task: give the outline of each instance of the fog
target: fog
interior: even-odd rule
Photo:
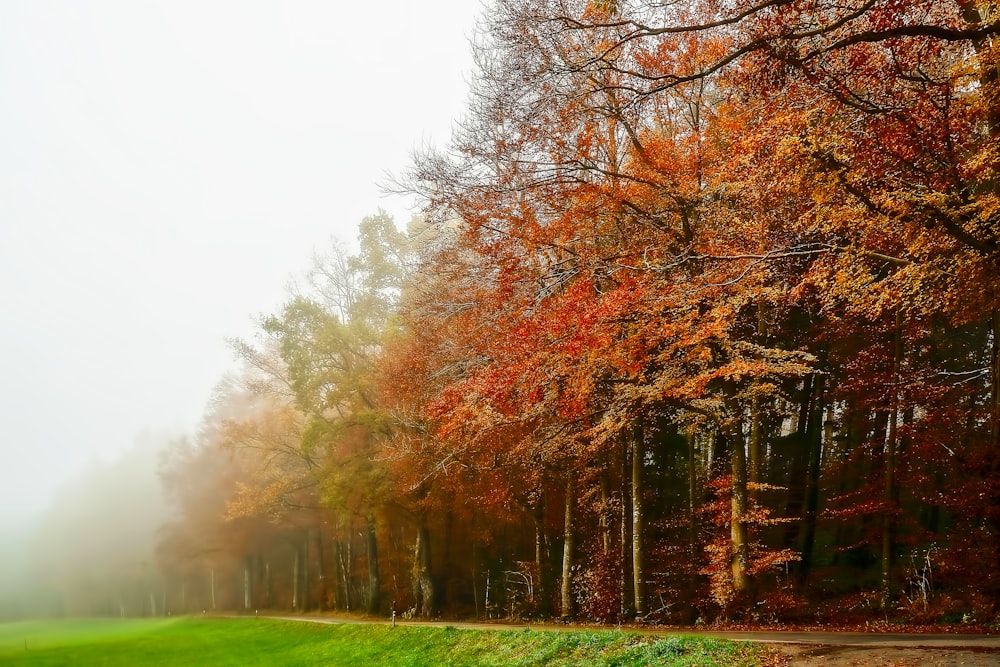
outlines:
[[[405,168],[415,147],[445,141],[464,105],[471,62],[468,43],[479,4],[452,0],[423,4],[394,1],[370,5],[306,1],[293,3],[90,0],[83,2],[12,0],[0,3],[0,297],[6,322],[0,333],[0,420],[5,426],[0,442],[0,540],[17,540],[51,502],[53,489],[72,477],[85,487],[146,428],[193,432],[215,384],[234,362],[226,338],[248,335],[259,315],[271,312],[284,300],[286,283],[332,235],[350,242],[361,218],[383,207],[405,222],[412,202],[383,196],[378,185]],[[82,494],[97,515],[99,501],[72,484],[59,495],[65,504]]]
[[[7,617],[48,615],[117,614],[138,615],[151,612],[149,595],[158,575],[155,559],[157,536],[169,513],[158,471],[162,456],[176,435],[145,433],[137,437],[131,448],[107,461],[96,460],[58,489],[50,505],[36,516],[7,524],[0,567],[0,613]]]

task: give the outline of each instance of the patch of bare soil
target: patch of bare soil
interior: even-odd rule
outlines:
[[[790,645],[786,644],[775,647],[788,656],[790,667],[952,667],[1000,667],[1000,650],[979,648],[872,647],[868,646]]]

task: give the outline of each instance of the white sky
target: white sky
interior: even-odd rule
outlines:
[[[465,106],[471,62],[468,42],[481,7],[477,0],[384,0],[374,3],[291,0],[63,0],[0,0],[0,456],[0,516],[45,505],[53,488],[96,458],[108,458],[128,447],[144,429],[194,431],[213,386],[235,364],[224,338],[251,334],[255,315],[274,311],[285,298],[289,279],[307,269],[314,249],[323,249],[331,235],[353,242],[361,218],[385,207],[403,224],[409,216],[406,201],[382,198],[377,184],[407,166],[411,150],[427,143],[443,145]]]

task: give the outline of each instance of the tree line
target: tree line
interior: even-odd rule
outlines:
[[[361,222],[357,253],[333,246],[279,312],[262,319],[256,339],[232,342],[243,364],[221,387],[200,432],[165,457],[161,475],[179,513],[160,533],[161,585],[190,608],[295,608],[431,615],[693,622],[723,617],[758,621],[875,618],[996,621],[1000,596],[1000,58],[1000,14],[991,0],[510,0],[495,4],[480,22],[469,107],[448,148],[421,153],[395,186],[423,198],[423,214],[402,231],[383,212]]]

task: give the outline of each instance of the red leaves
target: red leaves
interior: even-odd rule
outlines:
[[[878,531],[918,531],[911,516],[916,501],[944,506],[930,491],[943,478],[955,488],[957,451],[969,455],[980,446],[988,396],[997,389],[976,373],[995,334],[981,323],[998,305],[996,214],[994,127],[982,72],[967,62],[979,56],[957,3],[926,0],[881,0],[875,3],[811,1],[767,4],[698,2],[663,5],[584,3],[579,16],[546,15],[570,10],[562,4],[517,3],[497,8],[472,115],[462,130],[453,164],[425,163],[421,182],[434,183],[433,209],[448,237],[421,260],[434,288],[420,294],[410,315],[428,399],[419,405],[443,451],[459,452],[470,469],[555,470],[599,468],[636,424],[684,424],[692,438],[719,439],[734,477],[719,481],[715,459],[689,460],[697,484],[720,484],[719,495],[752,496],[757,502],[712,506],[720,530],[710,542],[708,569],[718,602],[730,600],[734,578],[794,562],[801,547],[806,578],[817,534],[839,540],[824,522],[870,521],[863,537],[845,529],[844,544],[875,543]],[[949,327],[980,326],[968,341],[953,343]],[[733,552],[750,544],[751,560],[733,569]],[[737,545],[739,529],[749,527],[752,542]],[[471,493],[498,499],[486,482]]]

